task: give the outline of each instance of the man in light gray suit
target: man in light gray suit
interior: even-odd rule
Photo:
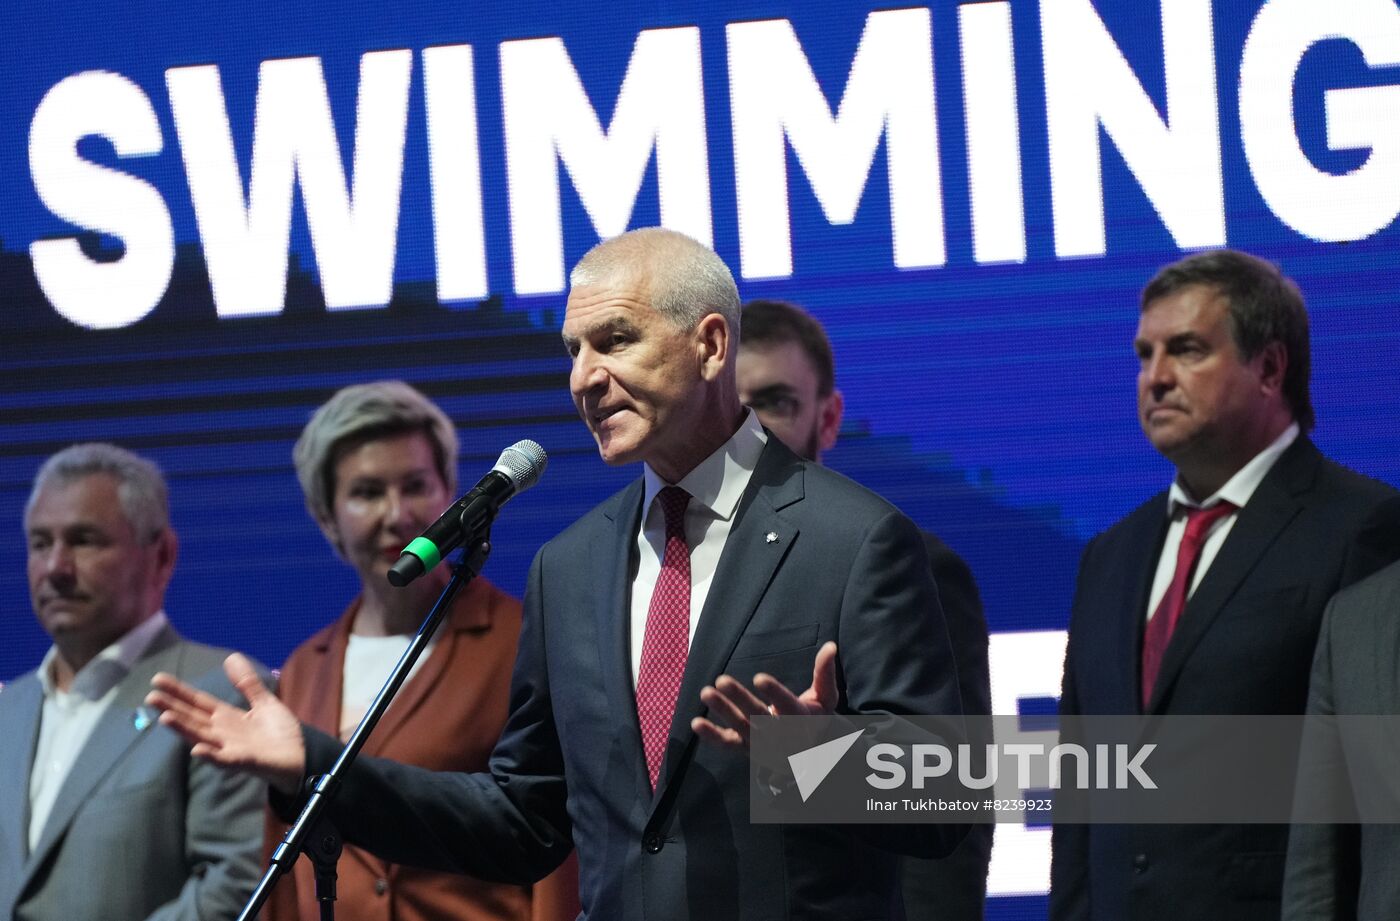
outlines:
[[[1400,568],[1400,561],[1337,594],[1326,609],[1313,665],[1307,713],[1320,716],[1400,715]],[[1389,824],[1337,824],[1299,823],[1292,828],[1288,847],[1283,898],[1284,921],[1380,921],[1400,916],[1400,826]],[[1300,800],[1325,798],[1341,813],[1349,807],[1364,820],[1368,801],[1381,801],[1393,815],[1398,788],[1395,739],[1381,723],[1339,731],[1324,722],[1306,737],[1300,762],[1298,796]],[[1352,798],[1350,803],[1337,802],[1339,795]]]
[[[159,671],[179,673],[218,696],[234,696],[218,666],[228,652],[183,641],[167,622],[161,603],[177,556],[177,540],[169,525],[165,483],[153,463],[109,444],[73,445],[50,458],[38,472],[25,512],[29,584],[34,611],[54,644],[37,671],[23,676],[0,693],[0,909],[0,919],[19,921],[119,921],[233,918],[249,894],[260,871],[263,784],[190,758],[187,746],[141,705],[152,675]]]

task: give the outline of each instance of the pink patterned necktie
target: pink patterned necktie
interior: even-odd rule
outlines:
[[[1238,508],[1225,500],[1208,508],[1188,508],[1185,531],[1178,552],[1174,575],[1145,631],[1142,653],[1141,692],[1143,710],[1147,709],[1167,646],[1187,603],[1192,578],[1205,540],[1216,522]]]
[[[660,571],[649,605],[636,690],[637,709],[648,772],[653,791],[656,785],[687,659],[689,640],[691,579],[690,550],[685,537],[684,518],[690,495],[679,487],[667,486],[656,495],[665,516],[665,542]]]

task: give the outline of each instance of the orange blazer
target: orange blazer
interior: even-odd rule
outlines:
[[[363,754],[444,771],[484,771],[507,717],[509,685],[521,621],[521,604],[480,577],[462,589],[438,632],[436,644],[397,697],[364,746]],[[340,921],[571,921],[580,914],[576,861],[572,855],[559,869],[533,887],[491,883],[464,876],[389,863],[348,844],[338,864],[336,918]],[[301,720],[333,736],[338,735],[344,655],[360,601],[357,597],[338,620],[312,636],[292,653],[280,674],[279,695]],[[283,877],[262,913],[264,921],[319,921],[311,864],[299,858],[291,875]],[[266,848],[269,855],[288,828],[268,812]]]

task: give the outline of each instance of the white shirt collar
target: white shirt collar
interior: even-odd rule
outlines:
[[[677,484],[693,497],[689,509],[703,507],[717,519],[729,520],[735,512],[751,474],[766,443],[767,436],[752,409],[748,409],[744,420],[731,438],[692,470]],[[644,465],[643,518],[658,492],[669,484],[648,465]]]
[[[1208,508],[1222,501],[1228,501],[1238,508],[1244,508],[1254,492],[1281,455],[1300,434],[1300,427],[1295,421],[1272,443],[1253,458],[1230,478],[1216,493],[1199,502],[1192,499],[1180,484],[1179,478],[1173,481],[1169,493],[1168,516],[1173,518],[1181,508]]]
[[[90,700],[98,700],[123,679],[156,638],[168,625],[168,620],[162,608],[103,650],[75,674],[69,693],[77,693]],[[56,646],[51,646],[40,666],[38,674],[44,696],[51,697],[58,692],[52,676],[58,653]]]

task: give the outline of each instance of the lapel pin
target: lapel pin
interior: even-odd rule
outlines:
[[[766,543],[771,544],[776,543],[779,539],[778,533],[770,531],[766,534],[765,539]]]
[[[137,732],[142,732],[155,722],[155,716],[153,708],[146,706],[142,706],[136,710],[134,715],[133,724]]]

